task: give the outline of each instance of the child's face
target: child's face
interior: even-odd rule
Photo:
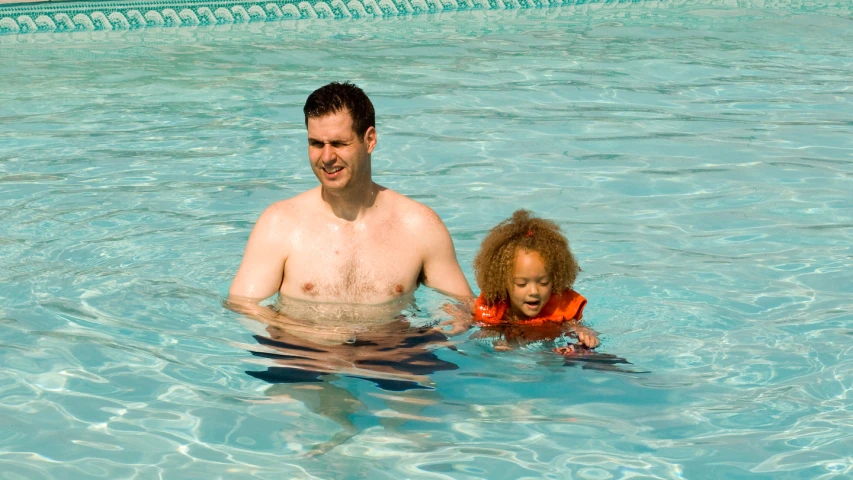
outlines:
[[[538,252],[519,249],[515,258],[513,277],[508,289],[511,311],[516,318],[525,319],[537,316],[552,295],[552,278],[546,267],[545,261]]]

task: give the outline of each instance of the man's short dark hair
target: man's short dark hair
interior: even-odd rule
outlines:
[[[361,88],[349,82],[332,82],[316,90],[308,96],[303,110],[307,127],[308,118],[316,118],[348,110],[353,122],[353,130],[362,140],[368,128],[375,127],[375,113],[374,108],[370,100]]]

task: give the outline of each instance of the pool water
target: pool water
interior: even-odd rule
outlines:
[[[612,3],[541,9],[460,12],[371,20],[310,20],[193,28],[150,28],[138,31],[5,35],[0,40],[0,479],[193,478],[840,478],[853,475],[853,300],[853,53],[853,10],[841,2],[707,2]],[[373,158],[376,181],[433,207],[450,228],[463,269],[473,286],[471,262],[486,231],[521,206],[561,224],[583,269],[575,288],[589,299],[584,320],[603,335],[600,350],[632,362],[615,370],[568,365],[542,347],[501,353],[463,334],[434,356],[458,367],[429,374],[428,389],[392,391],[368,379],[340,374],[319,383],[274,385],[247,374],[270,365],[249,351],[258,345],[245,319],[221,306],[255,218],[267,205],[317,184],[307,164],[302,105],[309,92],[331,80],[351,80],[366,89],[377,109],[379,147]],[[421,288],[415,296],[424,321],[440,320],[441,295]]]

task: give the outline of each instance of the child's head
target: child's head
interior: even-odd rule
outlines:
[[[493,305],[500,302],[508,302],[512,313],[522,318],[535,317],[548,301],[552,292],[558,293],[572,287],[580,269],[569,248],[568,241],[562,234],[558,225],[554,222],[534,217],[527,210],[517,210],[512,217],[493,228],[484,240],[474,262],[476,280],[486,304]]]

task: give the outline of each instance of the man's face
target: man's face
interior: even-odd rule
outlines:
[[[309,118],[307,123],[308,139],[308,153],[312,169],[323,187],[327,189],[342,190],[349,186],[364,187],[371,183],[370,156],[376,144],[376,132],[374,127],[370,127],[361,139],[353,130],[351,116],[347,110],[320,117]]]

